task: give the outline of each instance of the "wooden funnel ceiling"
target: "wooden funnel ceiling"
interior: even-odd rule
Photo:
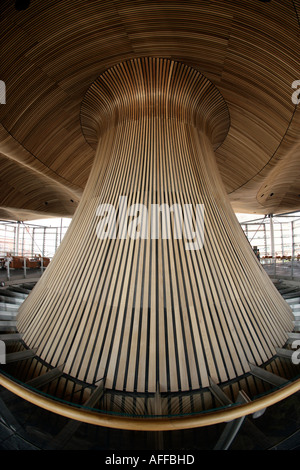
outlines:
[[[26,343],[46,362],[54,366],[64,363],[64,372],[91,384],[105,375],[107,387],[117,390],[151,392],[159,385],[161,391],[193,390],[209,386],[208,376],[221,383],[239,377],[249,370],[249,361],[259,365],[270,359],[285,342],[286,332],[292,329],[291,313],[256,260],[232,210],[264,214],[300,210],[300,108],[292,100],[292,83],[299,78],[299,0],[262,2],[258,0],[116,0],[112,1],[84,0],[32,0],[27,10],[17,11],[12,0],[3,0],[0,5],[1,51],[0,79],[6,86],[6,104],[0,104],[0,218],[22,220],[52,216],[74,216],[70,228],[43,277],[20,309],[18,327]],[[151,229],[157,237],[118,237],[124,219],[117,219],[126,203],[128,208],[134,203],[147,210],[147,216],[140,219],[143,236]],[[184,235],[193,227],[199,236],[197,249],[187,249],[192,241],[180,236],[181,224],[173,226],[186,204],[195,215],[199,206],[199,232],[185,213]],[[158,218],[150,218],[153,204],[170,208],[170,238],[165,238],[156,232]],[[137,224],[130,213],[127,228],[137,229]],[[102,236],[108,226],[115,238]],[[102,204],[108,204],[110,218],[106,218]]]
[[[129,392],[155,392],[158,384],[160,391],[179,392],[209,387],[209,376],[220,382],[236,379],[249,371],[249,363],[261,364],[269,360],[286,341],[286,332],[292,328],[292,311],[278,293],[259,264],[234,215],[218,170],[215,153],[229,133],[230,119],[227,104],[218,89],[198,71],[179,62],[166,59],[145,57],[122,62],[107,70],[91,85],[81,105],[81,124],[85,138],[95,150],[94,163],[82,197],[67,234],[42,278],[19,310],[18,327],[27,346],[37,349],[37,355],[51,365],[65,364],[64,372],[77,379],[92,384],[104,377],[107,388]]]
[[[95,147],[86,140],[81,128],[80,111],[85,94],[93,82],[108,69],[127,60],[142,57],[160,57],[178,61],[200,72],[216,86],[226,102],[230,115],[230,128],[226,138],[216,151],[216,161],[227,193],[235,211],[263,214],[300,210],[300,168],[299,147],[300,109],[291,100],[293,82],[299,79],[299,28],[300,0],[273,0],[269,2],[242,0],[169,0],[165,1],[131,0],[99,1],[73,0],[32,0],[27,10],[17,11],[12,0],[2,0],[0,7],[1,46],[0,79],[6,83],[6,104],[0,104],[0,218],[26,220],[48,216],[72,216],[85,188],[95,155]]]

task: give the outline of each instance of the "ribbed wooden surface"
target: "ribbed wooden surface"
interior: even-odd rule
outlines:
[[[229,116],[226,104],[212,84],[195,70],[169,60],[143,58],[122,63],[103,74],[91,87],[82,105],[81,121],[86,138],[94,142],[99,139],[94,163],[89,180],[68,232],[41,280],[21,307],[18,319],[18,328],[28,346],[36,348],[39,356],[53,366],[65,363],[65,373],[91,384],[104,376],[107,388],[138,392],[172,391],[199,389],[209,385],[208,376],[221,383],[249,372],[249,362],[261,365],[275,354],[275,347],[285,344],[286,334],[292,327],[292,313],[272,284],[256,259],[234,215],[217,169],[213,147],[220,144],[228,131]],[[150,216],[150,204],[179,204],[204,205],[205,234],[203,249],[186,251],[186,239],[176,239],[173,226],[170,239],[113,239],[100,240],[97,236],[99,203],[109,203],[118,208],[119,196],[127,196],[129,206],[134,203],[146,204]]]
[[[10,182],[10,191],[0,195],[0,216],[24,219],[45,214],[68,216],[73,213],[87,181],[96,151],[85,141],[80,124],[80,107],[87,89],[105,70],[126,60],[146,56],[167,58],[180,61],[200,71],[218,87],[228,105],[231,121],[231,127],[226,139],[216,152],[217,164],[227,192],[234,207],[238,212],[276,213],[300,208],[299,162],[290,162],[289,150],[299,145],[299,109],[291,102],[292,82],[299,79],[299,0],[274,0],[267,2],[244,0],[169,0],[165,1],[131,0],[53,0],[33,1],[26,11],[16,11],[12,0],[1,0],[1,52],[0,79],[6,82],[7,94],[6,105],[0,105],[0,121],[6,136],[0,138],[0,172],[6,175],[1,180],[2,186]],[[23,180],[15,177],[21,171],[17,159],[26,165]],[[6,150],[7,135],[14,144],[14,151]],[[37,165],[50,177],[47,182],[36,169]],[[275,185],[270,174],[278,164]],[[267,185],[268,193],[260,192]]]

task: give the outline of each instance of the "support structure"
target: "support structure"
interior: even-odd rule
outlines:
[[[250,371],[249,363],[260,365],[276,355],[276,348],[283,346],[292,327],[292,313],[263,270],[252,251],[232,210],[218,172],[214,152],[226,137],[231,121],[225,101],[213,84],[197,71],[180,63],[165,59],[141,58],[122,63],[104,72],[89,89],[81,106],[82,130],[87,140],[96,150],[95,160],[82,198],[69,228],[53,260],[34,290],[20,308],[17,327],[29,349],[36,348],[36,354],[53,367],[64,362],[64,373],[91,384],[105,376],[105,388],[131,392],[163,392],[189,391],[208,387],[210,375],[219,383],[237,378]]]
[[[275,248],[275,242],[274,227],[273,214],[271,214],[269,215],[270,223],[270,236],[271,250],[271,254],[272,258],[274,261],[275,265],[275,269],[276,269],[276,265]]]

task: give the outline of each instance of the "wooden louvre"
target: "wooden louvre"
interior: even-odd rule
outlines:
[[[217,169],[214,152],[226,137],[229,127],[229,115],[226,103],[214,85],[197,71],[183,64],[165,59],[144,58],[126,61],[108,70],[96,80],[86,95],[81,108],[81,123],[86,139],[96,146],[96,156],[89,180],[69,230],[53,260],[38,285],[19,310],[18,328],[28,346],[37,348],[37,355],[53,366],[64,363],[64,373],[93,385],[104,377],[106,388],[135,392],[155,392],[158,385],[161,392],[177,392],[209,387],[209,376],[221,383],[249,373],[249,363],[262,364],[274,356],[276,347],[285,343],[292,324],[291,309],[280,296],[258,262],[234,215]],[[190,207],[194,215],[190,220],[193,236],[189,241],[186,228],[180,232],[181,218],[176,226],[174,206],[181,208]],[[170,213],[164,213],[163,208],[172,208],[169,236],[163,236],[163,225]],[[202,243],[191,250],[187,248],[199,232]],[[203,232],[196,214],[197,207],[203,207]],[[162,216],[152,218],[153,204],[161,208]],[[126,198],[126,213],[120,209],[120,198]],[[148,210],[144,220],[140,204]],[[102,234],[99,226],[104,217],[105,222]],[[122,216],[126,224],[125,237],[123,231]],[[135,222],[134,231],[130,233],[130,225]]]
[[[291,310],[276,291],[255,257],[232,211],[268,214],[298,210],[300,206],[300,108],[292,99],[292,84],[299,79],[299,1],[219,0],[103,0],[32,1],[26,10],[17,10],[11,0],[3,0],[0,7],[1,49],[0,79],[5,85],[5,104],[0,104],[0,217],[7,220],[29,220],[50,216],[73,217],[70,229],[38,284],[19,310],[18,328],[27,347],[35,350],[43,362],[54,367],[64,364],[64,373],[76,379],[92,384],[105,376],[105,387],[130,392],[183,391],[206,388],[210,377],[223,384],[249,372],[249,362],[259,365],[268,361],[285,342],[292,325]],[[117,208],[120,196],[126,196],[128,204],[144,204],[150,217],[152,204],[204,206],[204,243],[200,250],[186,250],[187,240],[178,238],[171,223],[171,238],[99,239],[100,203]]]

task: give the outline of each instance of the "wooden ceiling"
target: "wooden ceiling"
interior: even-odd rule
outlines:
[[[14,0],[1,0],[1,58],[0,79],[6,83],[6,104],[0,104],[0,218],[24,220],[52,216],[72,217],[86,184],[94,157],[95,150],[86,140],[81,127],[80,113],[83,100],[91,84],[108,68],[126,60],[145,56],[168,58],[185,63],[199,71],[212,81],[226,101],[230,115],[230,127],[226,139],[216,151],[217,162],[226,189],[235,211],[262,214],[300,210],[300,107],[292,103],[292,82],[300,79],[299,45],[300,39],[300,0],[272,0],[268,2],[257,0],[144,0],[42,0],[32,0],[26,10],[16,10]]]

